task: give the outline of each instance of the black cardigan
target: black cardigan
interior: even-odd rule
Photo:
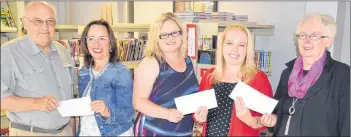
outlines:
[[[314,85],[309,88],[306,96],[295,103],[296,110],[290,121],[289,135],[298,136],[350,136],[350,66],[334,60],[331,57],[329,52],[327,52],[327,60],[321,75]],[[294,63],[296,59],[286,63],[287,68],[282,72],[278,87],[274,96],[279,102],[273,113],[277,115],[278,117],[277,123],[275,127],[269,129],[273,134],[273,136],[279,136],[284,135],[284,133],[287,121],[289,115],[288,110],[292,103],[292,99],[288,94],[288,80],[292,70]]]

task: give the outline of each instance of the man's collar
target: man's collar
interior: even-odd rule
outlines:
[[[41,50],[38,45],[34,43],[32,39],[26,35],[25,34],[24,38],[28,43],[29,45],[25,47],[29,50],[28,51],[31,55],[35,55],[41,52]],[[50,43],[50,52],[57,52],[57,49],[54,42],[52,40]]]

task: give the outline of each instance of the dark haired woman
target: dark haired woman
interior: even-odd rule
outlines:
[[[128,68],[121,63],[119,61],[117,57],[116,41],[111,28],[105,20],[93,20],[84,29],[81,39],[81,47],[83,48],[84,56],[84,67],[80,70],[79,77],[79,97],[91,97],[91,109],[95,112],[94,115],[80,117],[79,122],[79,126],[77,134],[79,136],[133,136],[132,120],[135,112],[132,105],[132,77]]]

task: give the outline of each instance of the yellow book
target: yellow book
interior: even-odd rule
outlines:
[[[192,11],[197,12],[203,12],[204,10],[204,4],[199,2],[192,2],[193,8],[194,10]]]

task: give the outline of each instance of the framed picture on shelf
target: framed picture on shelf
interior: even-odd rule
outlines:
[[[193,1],[195,2],[187,1],[173,1],[173,12],[176,13],[193,12],[204,12],[208,13],[217,12],[218,10],[218,1]]]

